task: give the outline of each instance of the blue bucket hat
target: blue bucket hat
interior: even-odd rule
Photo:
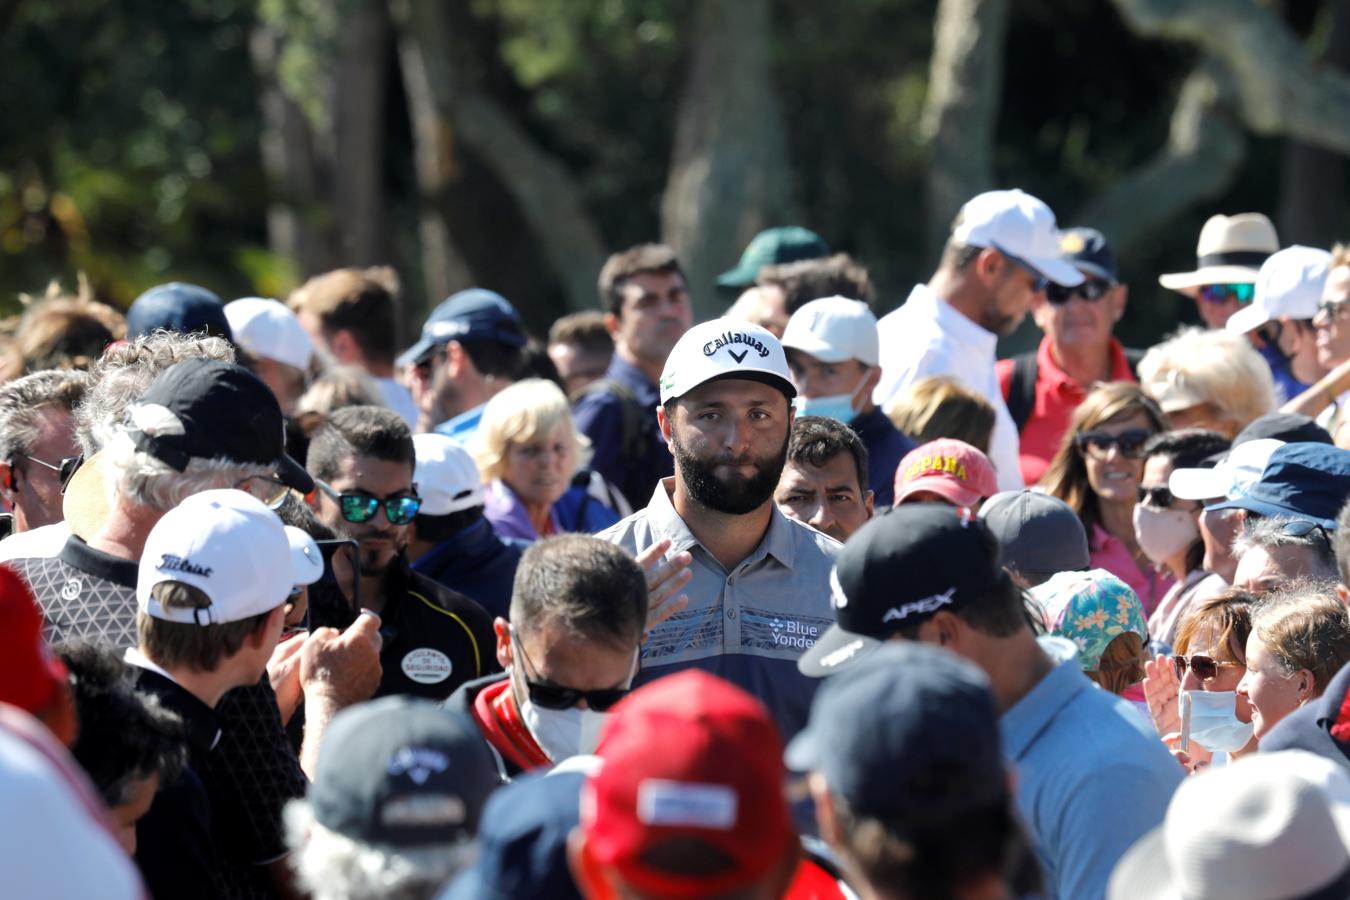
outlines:
[[[1205,508],[1209,510],[1243,509],[1265,516],[1279,516],[1313,522],[1328,530],[1335,530],[1337,516],[1350,494],[1350,452],[1324,443],[1287,443],[1272,453],[1259,479],[1242,496]]]
[[[396,364],[400,369],[410,364],[420,362],[435,349],[451,341],[482,340],[492,341],[516,348],[524,347],[527,339],[517,311],[505,298],[495,292],[480,288],[471,288],[453,294],[437,306],[425,322],[419,340],[398,358]]]

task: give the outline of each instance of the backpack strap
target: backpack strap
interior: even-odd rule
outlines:
[[[1038,365],[1035,351],[1014,356],[1006,404],[1018,432],[1020,433],[1035,407],[1035,394],[1038,375]]]

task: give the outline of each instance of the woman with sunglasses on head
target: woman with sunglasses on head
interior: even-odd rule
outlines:
[[[1194,606],[1183,618],[1177,630],[1176,648],[1172,656],[1159,655],[1147,664],[1144,691],[1151,719],[1160,735],[1172,746],[1179,761],[1190,770],[1211,763],[1214,756],[1220,763],[1257,751],[1257,739],[1253,733],[1251,704],[1235,691],[1246,670],[1246,647],[1251,628],[1251,610],[1257,599],[1247,592],[1231,588]],[[1180,728],[1179,698],[1182,691],[1190,693],[1191,718],[1188,750],[1178,749]]]
[[[1216,432],[1200,429],[1186,429],[1155,435],[1144,445],[1144,465],[1133,515],[1136,539],[1142,551],[1155,566],[1170,574],[1175,583],[1149,616],[1149,632],[1154,641],[1169,647],[1174,643],[1178,625],[1190,607],[1228,587],[1223,580],[1203,570],[1205,548],[1199,525],[1203,502],[1176,498],[1167,487],[1173,470],[1201,468],[1209,458],[1228,450],[1231,442]]]
[[[1097,386],[1077,409],[1040,486],[1072,507],[1083,523],[1089,540],[1090,568],[1104,568],[1133,588],[1148,615],[1172,585],[1172,576],[1156,571],[1135,538],[1133,516],[1143,464],[1143,449],[1150,437],[1167,429],[1160,409],[1133,383],[1113,382]]]
[[[1223,331],[1205,331],[1188,327],[1149,350],[1138,366],[1139,381],[1145,392],[1163,410],[1171,429],[1203,428],[1219,432],[1230,440],[1253,420],[1273,410],[1275,405],[1274,385],[1269,367],[1245,336]]]
[[[528,541],[565,532],[595,533],[617,522],[620,517],[604,502],[590,492],[591,473],[582,471],[590,451],[589,440],[576,429],[566,395],[551,381],[530,378],[503,389],[486,404],[471,450],[487,488],[483,512],[500,536]]]

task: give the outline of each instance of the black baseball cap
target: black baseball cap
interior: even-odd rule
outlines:
[[[275,464],[277,476],[287,485],[306,495],[315,487],[305,468],[285,453],[285,421],[274,394],[262,381],[240,365],[195,357],[179,362],[159,374],[133,409],[129,432],[136,447],[182,473],[190,460],[223,457],[241,463]],[[144,408],[156,406],[169,410],[182,424],[182,433],[150,435],[135,426],[138,417],[143,423],[151,414]]]
[[[159,329],[182,334],[200,333],[233,341],[232,331],[224,311],[224,304],[216,294],[205,288],[188,283],[172,282],[151,288],[140,295],[129,307],[126,318],[128,339],[132,339],[151,334]]]
[[[1064,230],[1060,234],[1060,250],[1063,259],[1085,274],[1097,277],[1112,282],[1118,280],[1115,257],[1102,233],[1094,229],[1081,227]]]
[[[360,843],[382,847],[403,848],[452,843],[475,836],[485,802],[501,780],[492,753],[474,722],[466,715],[423,699],[394,696],[352,706],[337,714],[326,732],[307,797],[317,824]]]
[[[1007,801],[1009,793],[1007,774],[1001,753],[997,710],[986,675],[972,664],[939,647],[915,642],[892,642],[837,676],[826,680],[814,698],[807,727],[790,742],[784,759],[791,770],[823,773],[831,793],[843,798],[857,815],[878,819],[899,831],[939,825],[964,813]]]
[[[967,510],[942,503],[903,504],[868,522],[852,536],[838,556],[831,577],[831,597],[837,620],[798,660],[798,671],[810,677],[827,677],[856,662],[902,628],[918,625],[941,609],[956,610],[992,589],[1004,576],[998,565],[998,543],[986,526]]]
[[[1252,440],[1263,439],[1275,439],[1290,443],[1312,443],[1333,444],[1333,439],[1327,430],[1306,415],[1273,412],[1259,417],[1251,422],[1236,435],[1232,442],[1233,447]]]

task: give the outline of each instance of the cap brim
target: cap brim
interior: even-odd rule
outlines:
[[[810,332],[786,336],[781,342],[785,350],[793,349],[810,355],[819,361],[825,363],[841,363],[853,358],[846,351],[837,349]]]
[[[1207,500],[1226,497],[1231,479],[1216,469],[1189,468],[1173,470],[1168,480],[1168,489],[1175,497],[1185,500]]]
[[[437,342],[422,338],[396,358],[395,363],[396,369],[402,369],[419,362],[437,346]]]
[[[1191,272],[1163,274],[1158,279],[1160,285],[1171,290],[1182,292],[1212,284],[1228,284],[1255,283],[1258,269],[1240,266],[1215,266],[1201,268]]]
[[[277,463],[276,474],[284,483],[302,494],[307,495],[315,489],[314,481],[305,468],[287,454],[283,453]]]
[[[1113,283],[1117,281],[1118,277],[1115,273],[1107,271],[1104,267],[1085,260],[1076,260],[1070,259],[1069,262],[1076,268],[1085,275],[1109,281]]]
[[[836,624],[831,626],[796,662],[799,673],[812,678],[824,678],[844,670],[883,644],[881,639],[846,631]]]
[[[1246,334],[1271,321],[1271,316],[1268,310],[1261,306],[1251,304],[1237,310],[1228,320],[1224,327],[1226,331],[1236,334]]]
[[[1204,507],[1205,511],[1218,511],[1230,509],[1241,509],[1257,513],[1264,516],[1280,517],[1315,523],[1330,532],[1337,529],[1336,519],[1321,518],[1266,502],[1248,497],[1244,497]]]
[[[917,493],[926,492],[935,494],[958,506],[973,508],[984,498],[974,491],[964,488],[946,477],[921,477],[909,483],[894,499],[894,505],[898,506],[907,498]]]
[[[753,285],[758,274],[758,270],[748,267],[738,266],[716,277],[715,282],[719,287],[732,288],[747,288]]]
[[[1159,825],[1139,839],[1125,854],[1115,868],[1110,879],[1106,895],[1107,900],[1124,900],[1128,898],[1176,898],[1180,900],[1181,895],[1175,886],[1175,877],[1166,854],[1163,826]]]
[[[1025,258],[1025,262],[1043,276],[1056,284],[1066,287],[1074,287],[1080,285],[1086,280],[1084,274],[1074,265],[1059,258],[1051,259]]]
[[[103,463],[106,458],[104,451],[99,451],[84,461],[68,481],[62,501],[63,517],[66,521],[71,533],[87,541],[100,531],[106,522],[110,512],[110,506]]]
[[[292,567],[292,586],[312,585],[322,577],[325,567],[322,554],[313,538],[302,529],[291,526],[285,526],[290,551]]]

